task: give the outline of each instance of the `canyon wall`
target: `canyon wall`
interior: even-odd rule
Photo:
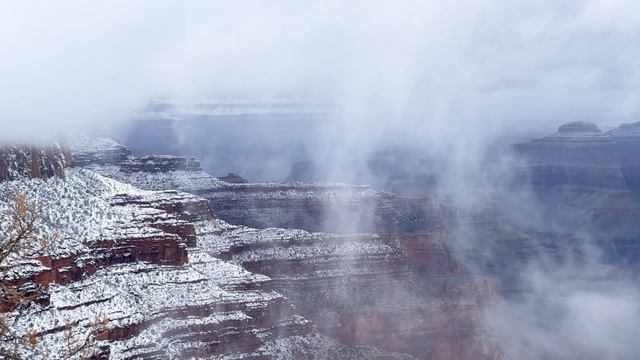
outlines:
[[[13,146],[3,146],[0,150],[0,181],[12,180],[24,177],[37,178],[64,177],[65,169],[72,165],[72,158],[69,150],[57,145],[42,147],[29,145]]]
[[[384,353],[376,349],[345,347],[318,333],[315,325],[300,314],[289,300],[273,289],[272,280],[267,276],[251,273],[239,266],[212,256],[198,244],[196,222],[214,221],[207,201],[186,193],[174,191],[144,191],[81,169],[68,170],[65,178],[36,182],[27,178],[4,182],[0,188],[2,192],[18,189],[43,205],[44,213],[38,228],[42,235],[57,233],[50,247],[44,248],[32,257],[11,259],[2,269],[6,289],[13,289],[34,296],[27,307],[4,301],[0,310],[12,323],[17,336],[37,335],[37,345],[21,349],[21,356],[32,359],[48,358],[53,359],[84,358],[82,353],[69,355],[69,342],[80,344],[89,332],[94,317],[103,316],[108,325],[92,346],[97,359],[116,359],[218,357],[245,359],[302,358],[315,359],[332,358],[411,358],[407,356]]]
[[[635,220],[640,214],[640,204],[637,191],[639,184],[637,174],[640,168],[640,162],[635,151],[640,144],[640,137],[636,131],[637,124],[624,125],[607,132],[603,132],[591,123],[578,122],[562,125],[555,134],[526,143],[514,145],[514,149],[522,161],[522,166],[516,169],[521,175],[518,181],[530,185],[545,212],[549,215],[549,223],[564,224],[569,228],[586,227],[591,231],[600,233],[605,232],[626,236],[637,232],[640,228]]]
[[[441,359],[501,359],[500,347],[481,322],[482,307],[498,298],[490,278],[472,276],[454,257],[447,246],[442,227],[447,211],[429,198],[401,198],[389,193],[377,192],[366,186],[314,183],[259,184],[227,183],[207,175],[198,169],[175,168],[164,171],[150,171],[142,167],[133,170],[118,163],[111,166],[95,164],[86,167],[104,175],[148,189],[175,188],[192,193],[209,200],[215,218],[194,221],[199,245],[209,255],[240,266],[249,272],[269,276],[273,290],[286,296],[300,313],[314,324],[320,333],[346,346],[369,346],[396,353],[410,354],[418,358]],[[308,232],[333,229],[343,234]],[[383,234],[353,235],[363,231]]]

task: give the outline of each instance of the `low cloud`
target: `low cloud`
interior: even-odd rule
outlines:
[[[251,98],[292,97],[328,101],[340,107],[333,124],[354,148],[407,135],[441,147],[461,138],[467,147],[477,146],[468,140],[494,135],[512,127],[525,128],[584,117],[607,121],[637,114],[638,54],[639,26],[633,15],[639,8],[634,1],[574,1],[558,3],[487,1],[461,1],[452,3],[335,1],[302,4],[291,1],[189,2],[149,1],[94,4],[78,1],[43,3],[11,1],[0,4],[0,39],[1,57],[0,114],[5,136],[44,134],[73,128],[118,125],[154,97],[234,97]]]

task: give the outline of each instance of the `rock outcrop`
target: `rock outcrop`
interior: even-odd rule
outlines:
[[[0,181],[12,180],[24,177],[37,178],[64,177],[65,169],[73,164],[70,151],[56,144],[51,146],[41,147],[28,145],[16,146],[5,146],[0,149]]]
[[[125,161],[131,156],[131,150],[109,138],[99,137],[93,137],[85,135],[76,135],[67,140],[68,146],[72,149],[74,162],[75,166],[85,166],[89,164],[112,165]]]
[[[84,135],[78,135],[67,140],[73,154],[74,165],[80,167],[85,167],[93,165],[106,166],[112,165],[117,167],[124,172],[139,172],[158,173],[181,170],[186,171],[196,171],[201,170],[200,163],[193,158],[188,158],[166,155],[143,156],[139,157],[134,156],[130,149],[120,144],[109,138],[101,138],[91,137]]]

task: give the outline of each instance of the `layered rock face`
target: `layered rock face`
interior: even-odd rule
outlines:
[[[23,177],[37,178],[64,177],[65,168],[72,166],[72,159],[69,151],[56,144],[56,145],[44,147],[30,146],[5,146],[0,149],[0,181],[11,180],[17,179]]]
[[[624,124],[605,133],[591,123],[578,122],[561,125],[555,134],[526,143],[513,145],[516,152],[522,156],[531,170],[533,185],[546,185],[573,184],[581,186],[590,186],[604,188],[635,188],[639,185],[637,175],[637,169],[640,165],[640,157],[637,152],[640,148],[640,123]]]
[[[299,182],[287,183],[246,183],[234,176],[224,181],[202,171],[196,160],[170,156],[154,156],[136,157],[128,154],[126,160],[119,160],[105,165],[103,161],[83,163],[84,167],[111,178],[148,190],[176,189],[194,194],[210,201],[216,217],[232,224],[260,228],[274,227],[346,233],[372,232],[379,233],[398,233],[429,232],[441,225],[450,214],[432,199],[427,197],[402,197],[391,193],[375,191],[370,186],[334,183]],[[103,141],[92,147],[93,157],[100,159],[106,158],[123,146],[116,143]],[[87,145],[77,149],[72,147],[74,156],[85,156]]]
[[[159,173],[182,170],[185,171],[196,171],[201,170],[199,162],[193,158],[188,158],[165,155],[146,156],[138,157],[133,156],[130,149],[120,144],[109,138],[101,138],[91,137],[84,135],[79,135],[67,140],[73,154],[74,165],[79,167],[96,166],[118,166],[119,170],[126,172],[140,172]]]
[[[74,160],[75,165],[101,174],[107,177],[148,190],[178,190],[196,192],[203,189],[214,188],[228,184],[203,172],[198,161],[192,158],[188,158],[162,155],[157,155],[137,157],[132,154],[130,149],[108,138],[94,138],[87,136],[78,136],[68,140],[73,158],[82,160]]]
[[[614,140],[591,123],[575,122],[560,126],[555,134],[526,143],[514,145],[515,151],[525,157],[529,168],[532,182],[534,186],[555,185],[567,185],[590,186],[606,188],[625,188],[625,182],[619,167],[619,160],[616,154]]]
[[[176,188],[209,199],[216,218],[222,219],[195,221],[198,243],[208,254],[241,266],[252,273],[265,275],[272,279],[272,288],[290,299],[300,314],[312,321],[321,333],[349,346],[374,346],[387,351],[412,354],[418,358],[441,359],[498,359],[502,353],[481,322],[482,307],[497,297],[490,279],[470,276],[448,249],[441,228],[448,213],[431,199],[401,198],[389,193],[377,192],[366,186],[313,183],[262,184],[231,184],[212,177],[198,170],[188,171],[178,168],[165,172],[124,170],[121,165],[101,166],[93,164],[88,167],[107,176],[148,189]],[[312,231],[333,229],[344,234],[314,233],[293,228],[300,228]],[[349,233],[362,231],[377,232],[385,235],[354,235]]]
[[[640,160],[637,152],[640,148],[640,124],[624,124],[617,128],[606,132],[600,131],[595,125],[587,123],[570,123],[559,128],[556,134],[524,144],[515,145],[515,149],[523,161],[519,170],[522,177],[516,180],[530,186],[533,191],[533,200],[516,205],[521,212],[527,203],[532,207],[533,216],[523,222],[528,229],[523,241],[516,242],[524,245],[514,249],[518,255],[548,259],[584,259],[597,252],[599,261],[639,275],[640,245],[638,241],[640,208],[639,187]],[[506,288],[514,289],[519,287],[517,279],[509,279]]]
[[[2,183],[2,207],[7,206],[5,195],[17,190],[40,203],[43,211],[38,230],[41,236],[55,238],[51,245],[32,258],[10,260],[2,270],[7,285],[39,295],[28,307],[17,311],[8,303],[1,310],[11,321],[18,337],[33,332],[38,338],[36,346],[22,349],[24,358],[81,358],[82,354],[69,355],[69,342],[82,343],[95,316],[102,316],[108,322],[107,329],[92,346],[98,351],[98,357],[116,359],[216,357],[265,359],[278,358],[373,358],[392,355],[369,348],[349,348],[338,345],[317,333],[312,323],[301,316],[287,299],[272,289],[272,280],[263,275],[253,274],[234,264],[212,257],[198,245],[194,221],[212,221],[207,201],[188,194],[174,191],[156,192],[143,191],[85,170],[69,170],[65,179],[33,180],[25,179]],[[6,223],[0,229],[7,231]]]
[[[191,193],[209,200],[216,217],[233,224],[259,228],[277,227],[315,231],[325,231],[347,233],[374,232],[379,233],[428,232],[442,225],[449,215],[448,211],[429,198],[400,197],[390,193],[374,191],[368,186],[316,183],[227,183],[200,171],[188,171],[178,170],[159,173],[123,171],[120,166],[89,166],[88,168],[105,176],[146,189],[177,189]]]
[[[340,235],[281,229],[254,229],[232,226],[221,227],[211,225],[199,227],[202,245],[208,252],[242,266],[246,269],[272,278],[274,288],[289,298],[302,313],[316,324],[321,332],[345,344],[375,346],[389,351],[409,353],[419,358],[440,359],[500,359],[500,351],[480,321],[481,305],[495,295],[489,280],[468,276],[460,264],[453,259],[437,238],[422,235],[383,237],[376,235]]]
[[[216,211],[217,216],[233,224],[239,224],[258,228],[277,227],[303,229],[310,231],[324,231],[346,233],[372,232],[377,233],[398,233],[431,231],[443,222],[443,210],[434,200],[427,198],[403,198],[390,193],[375,191],[368,186],[316,183],[286,183],[284,184],[232,184],[195,192],[210,200]]]
[[[638,230],[633,221],[640,213],[640,206],[634,193],[638,186],[637,179],[638,163],[634,150],[640,143],[640,137],[636,136],[631,124],[605,133],[599,130],[594,124],[579,122],[562,125],[554,135],[522,144],[517,144],[514,148],[524,161],[524,166],[520,169],[522,176],[521,181],[531,184],[541,203],[553,217],[557,216],[570,226],[588,226],[593,229],[628,233]]]
[[[288,319],[299,315],[311,330],[290,330],[297,335],[272,338],[271,330],[264,330],[264,341],[235,352],[231,341],[214,354],[243,354],[275,356],[274,349],[292,359],[327,352],[341,358],[364,345],[430,359],[496,359],[504,356],[481,320],[482,308],[504,296],[534,293],[521,277],[532,263],[548,266],[589,258],[580,252],[598,247],[614,261],[638,262],[637,230],[640,207],[634,195],[635,156],[627,153],[637,145],[633,124],[605,133],[589,123],[572,123],[561,126],[554,135],[514,147],[523,160],[516,179],[533,188],[540,222],[527,219],[516,226],[509,212],[524,214],[525,200],[510,208],[501,203],[467,211],[452,211],[429,199],[405,197],[375,191],[365,186],[312,183],[260,184],[229,184],[176,160],[157,168],[130,155],[126,159],[104,165],[98,162],[85,164],[85,168],[148,190],[180,189],[210,201],[176,206],[165,200],[152,202],[136,196],[117,196],[115,204],[135,204],[176,214],[176,220],[192,222],[195,235],[184,226],[155,229],[184,238],[189,262],[180,266],[190,266],[195,256],[209,257],[258,277],[264,276],[272,291],[286,297],[295,310],[276,309]],[[593,242],[564,231],[569,230],[598,235]],[[321,350],[311,344],[323,344],[336,339],[343,347],[321,345]],[[191,348],[172,338],[179,348]],[[252,318],[263,316],[243,309]],[[354,235],[358,231],[378,234]],[[620,253],[629,255],[621,261]]]
[[[608,132],[608,135],[613,139],[619,163],[627,185],[635,192],[640,191],[640,122],[628,124],[623,124],[619,127]]]

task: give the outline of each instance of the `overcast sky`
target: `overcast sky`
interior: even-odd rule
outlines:
[[[437,141],[460,132],[490,136],[509,127],[528,128],[582,118],[614,123],[633,118],[638,112],[640,18],[640,2],[631,0],[557,1],[314,1],[20,1],[0,2],[0,114],[3,136],[41,134],[99,124],[117,124],[154,97],[230,97],[251,98],[290,97],[336,103],[342,110],[336,125],[359,136],[363,131],[371,138],[386,136],[388,129],[411,128],[411,134]]]

